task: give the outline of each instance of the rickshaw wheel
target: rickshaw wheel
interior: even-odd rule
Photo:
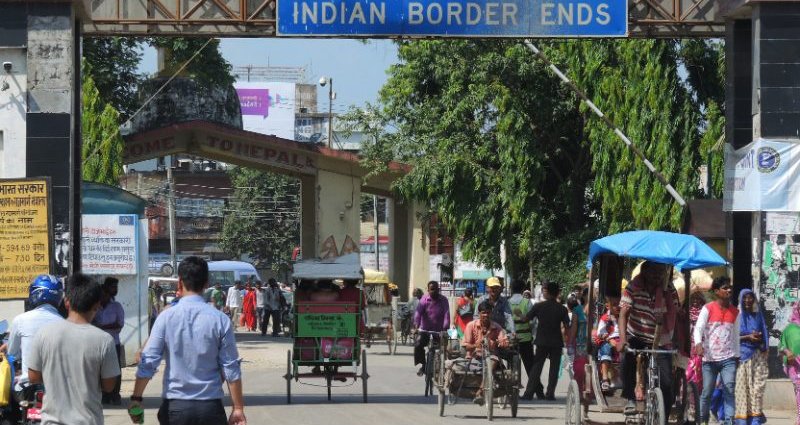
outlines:
[[[484,372],[483,370],[484,378],[484,399],[486,404],[487,410],[487,420],[491,421],[493,420],[494,406],[494,374],[491,369],[491,365],[487,357],[488,356],[484,356]]]
[[[647,393],[646,410],[646,414],[645,425],[666,425],[663,394],[660,388],[653,388]]]
[[[566,399],[566,416],[565,425],[580,425],[582,422],[582,412],[580,390],[577,382],[573,378],[569,384]]]
[[[367,383],[369,376],[367,372],[367,354],[366,350],[362,350],[361,355],[362,360],[361,361],[361,369],[362,371],[361,375],[363,396],[363,402],[368,404],[368,383]]]
[[[287,356],[287,372],[284,378],[286,379],[287,387],[287,404],[291,404],[291,390],[292,368],[292,351],[288,349]]]

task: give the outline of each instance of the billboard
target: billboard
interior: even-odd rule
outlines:
[[[800,211],[800,143],[794,141],[758,139],[743,147],[735,150],[726,143],[725,176],[723,211],[774,211],[791,212]]]
[[[134,275],[138,273],[137,248],[138,238],[138,219],[136,215],[117,215],[113,214],[103,215],[82,214],[81,252],[82,271],[87,274],[96,275]]]
[[[243,124],[245,130],[268,135],[273,135],[283,138],[293,140],[295,133],[295,84],[280,82],[236,82],[234,86],[239,97]]]
[[[626,37],[628,30],[628,0],[516,0],[492,1],[448,0],[277,0],[277,35],[282,36],[404,36],[487,37]]]
[[[50,216],[50,187],[49,180],[45,178],[0,180],[0,299],[21,298],[28,296],[28,286],[36,275],[50,273],[52,253],[50,236],[52,232]]]

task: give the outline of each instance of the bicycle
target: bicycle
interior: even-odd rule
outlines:
[[[433,395],[434,379],[440,368],[437,360],[437,352],[441,350],[441,340],[446,337],[444,332],[434,331],[416,330],[417,337],[420,337],[420,334],[427,334],[432,335],[426,349],[426,354],[424,368],[424,375],[425,387],[424,396],[427,397]]]
[[[648,425],[666,425],[667,421],[664,402],[664,395],[660,387],[658,369],[656,361],[657,355],[666,354],[671,356],[678,352],[675,350],[645,349],[633,349],[626,346],[625,351],[638,356],[643,355],[647,357],[647,383],[644,416],[644,423]],[[642,423],[640,419],[636,422]]]

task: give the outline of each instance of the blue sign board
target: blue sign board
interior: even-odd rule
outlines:
[[[628,12],[627,0],[277,0],[277,35],[282,36],[350,36],[354,37],[387,36],[491,37],[623,37],[627,35]]]

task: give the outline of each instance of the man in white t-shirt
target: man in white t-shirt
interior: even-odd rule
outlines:
[[[259,328],[263,328],[263,322],[265,306],[265,291],[261,281],[257,281],[255,287],[256,285],[256,303],[257,317],[257,321]],[[264,330],[261,329],[263,334]]]
[[[67,320],[53,322],[39,331],[33,339],[29,352],[25,354],[29,379],[32,384],[45,384],[46,394],[43,400],[42,424],[99,425],[104,424],[103,409],[99,395],[103,391],[108,393],[113,391],[120,369],[114,339],[107,333],[93,326],[91,322],[100,306],[102,291],[101,286],[80,272],[68,277],[66,288],[66,305],[69,310]]]
[[[231,318],[232,323],[234,327],[234,331],[238,330],[238,325],[239,321],[238,318],[243,302],[243,298],[241,292],[242,286],[240,281],[236,281],[234,286],[229,288],[226,303],[226,307]]]

